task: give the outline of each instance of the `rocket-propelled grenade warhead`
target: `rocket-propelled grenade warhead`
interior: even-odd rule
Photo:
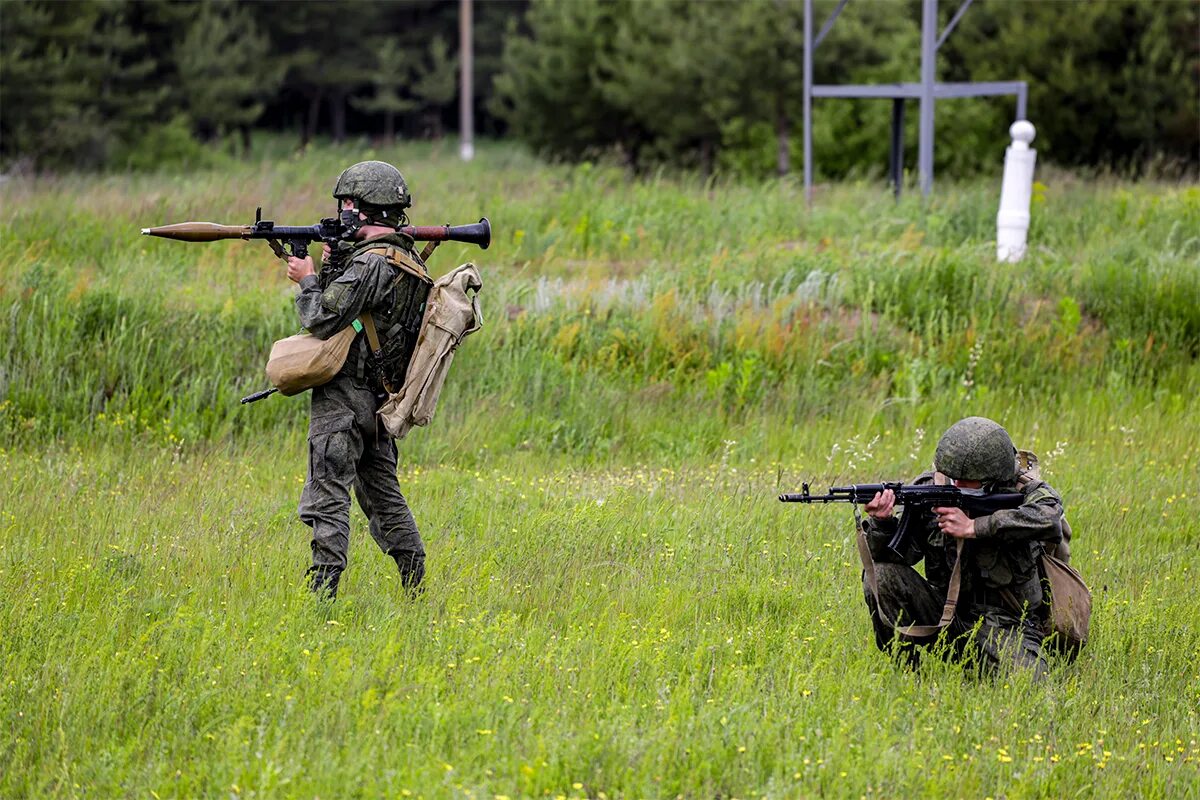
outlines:
[[[184,222],[167,225],[141,229],[142,234],[183,241],[196,242],[208,242],[229,239],[249,239],[255,227],[248,225],[227,225],[208,222]]]

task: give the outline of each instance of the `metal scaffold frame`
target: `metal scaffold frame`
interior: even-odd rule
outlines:
[[[876,98],[893,100],[890,171],[895,194],[899,197],[903,180],[903,141],[905,101],[911,99],[919,100],[918,172],[922,194],[927,197],[932,189],[934,153],[934,109],[937,99],[1016,95],[1016,121],[1026,119],[1028,86],[1025,81],[944,83],[936,82],[936,53],[959,22],[973,0],[964,0],[943,31],[938,35],[938,0],[922,0],[921,57],[921,79],[919,83],[908,83],[849,85],[813,85],[813,51],[820,45],[849,1],[840,0],[815,38],[812,32],[812,0],[804,0],[804,62],[803,133],[805,197],[811,206],[813,173],[811,112],[813,98]]]

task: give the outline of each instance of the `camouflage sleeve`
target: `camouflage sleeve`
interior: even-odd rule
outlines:
[[[898,560],[895,553],[887,547],[899,526],[900,514],[908,512],[896,509],[891,517],[879,521],[869,516],[863,516],[862,529],[865,534],[869,550],[876,561],[883,563],[903,563],[909,566],[913,566],[920,562],[925,555],[919,540],[925,533],[923,525],[916,525],[901,546],[902,560]],[[929,485],[933,483],[933,472],[924,472],[909,481],[913,485]]]
[[[1062,539],[1063,508],[1061,499],[1055,491],[1045,483],[1037,482],[1025,489],[1025,502],[1015,509],[1002,510],[975,519],[976,538],[1011,542],[1039,540],[1054,546]]]
[[[366,310],[377,306],[386,295],[391,283],[390,269],[382,258],[372,254],[355,259],[323,292],[316,276],[305,277],[300,283],[300,290],[295,302],[301,325],[317,338],[327,339],[343,329]]]
[[[900,559],[888,546],[899,526],[899,517],[893,516],[880,521],[870,517],[864,517],[862,527],[872,558],[878,563],[901,563],[911,567],[920,562],[925,556],[919,540],[923,531],[915,530],[907,536],[900,546]]]
[[[894,515],[884,519],[878,519],[868,516],[864,516],[861,524],[868,548],[875,562],[888,563],[896,561],[895,555],[886,547],[898,528],[898,518]],[[912,553],[905,552],[905,563],[910,565],[916,563],[907,559]]]

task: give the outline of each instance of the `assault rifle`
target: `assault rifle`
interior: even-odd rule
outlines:
[[[227,225],[208,222],[186,222],[142,229],[141,234],[189,242],[208,242],[227,239],[266,240],[278,258],[286,261],[289,254],[282,245],[287,245],[292,256],[302,258],[307,256],[309,243],[320,241],[333,246],[339,241],[349,238],[349,231],[338,218],[325,218],[315,225],[303,226],[280,226],[269,220],[262,220],[262,207],[258,207],[254,225]],[[486,217],[476,223],[458,226],[405,226],[399,230],[417,241],[429,242],[420,257],[425,260],[442,241],[459,241],[478,245],[482,249],[488,249],[491,239],[490,223]]]
[[[1017,508],[1025,501],[1022,493],[987,493],[980,489],[961,488],[950,485],[915,485],[898,482],[887,482],[878,484],[861,484],[831,488],[826,495],[811,495],[808,483],[803,483],[801,493],[783,494],[778,497],[781,502],[810,503],[836,503],[841,502],[864,505],[872,500],[876,494],[889,489],[895,493],[896,503],[905,507],[896,531],[888,543],[888,549],[902,560],[901,549],[913,525],[929,517],[934,507],[959,507],[970,517],[985,516],[999,510]]]

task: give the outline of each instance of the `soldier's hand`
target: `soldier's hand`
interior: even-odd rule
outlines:
[[[952,507],[939,507],[932,509],[937,516],[937,523],[939,528],[944,534],[957,539],[970,539],[975,538],[975,522],[964,513],[961,509]]]
[[[322,264],[328,264],[330,260],[332,251],[331,247],[327,242],[322,245]]]
[[[886,519],[892,516],[893,510],[895,503],[895,493],[892,489],[887,489],[882,492],[876,493],[873,499],[864,506],[865,511],[874,519]]]
[[[311,256],[307,256],[302,259],[292,256],[287,257],[287,277],[292,281],[298,283],[306,276],[315,274],[314,264]]]

